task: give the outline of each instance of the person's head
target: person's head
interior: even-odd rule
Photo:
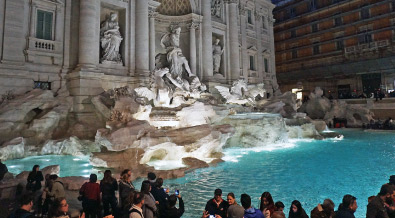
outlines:
[[[342,200],[342,206],[347,209],[349,209],[354,212],[355,212],[358,206],[357,205],[356,197],[355,197],[351,195],[348,194],[344,196]]]
[[[112,174],[111,170],[105,170],[103,178],[102,182],[103,181],[109,183],[111,183],[113,181]]]
[[[131,177],[131,170],[127,169],[126,169],[122,171],[121,174],[121,180],[125,181],[129,181]]]
[[[244,209],[247,209],[251,207],[251,197],[247,194],[242,194],[240,200],[241,203]]]
[[[222,198],[222,190],[220,189],[216,189],[214,192],[214,198],[217,202],[221,200]]]
[[[368,203],[369,203],[377,196],[371,196],[369,197],[368,198]]]
[[[238,204],[236,202],[234,193],[230,192],[230,194],[229,192],[227,196],[227,200],[229,204],[229,205]]]
[[[68,212],[68,206],[69,206],[65,198],[63,197],[59,198],[56,198],[53,203],[51,209],[49,218],[50,217],[54,217],[62,215]]]
[[[294,200],[291,205],[290,210],[290,214],[292,213],[296,214],[300,214],[302,210],[302,206],[300,202],[298,200]]]
[[[177,201],[177,196],[174,194],[173,194],[169,196],[168,201],[168,206],[171,208],[175,206]]]
[[[181,27],[176,27],[175,29],[175,33],[178,34],[180,34],[181,30]]]
[[[97,175],[95,174],[91,174],[89,180],[89,182],[94,183],[98,182],[97,181]]]
[[[149,181],[147,180],[146,180],[142,182],[141,191],[143,194],[149,194],[149,193],[151,189],[151,185]]]
[[[163,178],[158,178],[156,181],[156,187],[161,188],[163,184]]]
[[[34,165],[32,171],[34,172],[38,172],[39,170],[39,165]]]
[[[54,181],[58,179],[58,176],[55,174],[51,174],[49,177],[49,179]]]
[[[134,195],[133,200],[133,204],[141,208],[144,204],[144,193],[139,192],[135,192]]]
[[[263,194],[262,192],[261,199],[260,210],[264,211],[263,210],[263,209],[268,207],[270,205],[274,205],[274,204],[271,194],[268,192],[264,192]]]
[[[382,186],[378,195],[381,196],[385,197],[385,200],[394,199],[395,199],[395,192],[394,185],[390,184],[386,184],[382,185]]]
[[[111,20],[114,21],[116,20],[117,16],[117,14],[112,12],[110,15]]]
[[[153,181],[157,180],[156,179],[156,177],[155,173],[151,172],[150,171],[147,175],[148,180]]]
[[[285,218],[285,215],[283,211],[274,211],[272,216],[270,217],[273,218]]]
[[[279,201],[275,203],[275,207],[276,209],[274,210],[279,211],[283,211],[285,207],[286,206],[282,203],[284,202]]]
[[[32,209],[33,205],[34,196],[31,194],[26,194],[21,197],[20,202],[21,208],[26,209],[24,210],[30,211]]]
[[[334,202],[330,199],[325,199],[322,205],[323,210],[328,214],[332,213],[334,210],[335,206]]]
[[[220,39],[217,38],[215,41],[215,43],[217,46],[220,42]]]

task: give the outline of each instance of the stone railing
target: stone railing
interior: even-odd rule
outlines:
[[[29,50],[36,50],[48,52],[52,52],[56,53],[60,52],[60,43],[55,41],[49,40],[40,39],[31,37],[29,37]]]
[[[29,37],[28,40],[28,47],[25,51],[27,57],[27,61],[30,62],[40,64],[53,64],[57,65],[61,64],[63,48],[62,42],[58,41],[47,40],[35,38],[36,37]]]
[[[369,51],[377,50],[377,49],[382,47],[386,47],[390,45],[388,40],[383,40],[381,41],[377,41],[369,43],[362,44],[348,47],[345,48],[345,52],[346,56],[348,54],[364,52]]]

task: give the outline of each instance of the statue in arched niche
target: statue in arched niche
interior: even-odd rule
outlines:
[[[106,21],[103,22],[101,26],[100,33],[101,46],[103,50],[102,51],[102,55],[101,62],[103,63],[107,62],[111,62],[119,64],[122,64],[122,61],[121,56],[119,52],[119,48],[121,43],[123,39],[120,33],[119,29],[119,25],[117,19],[118,15],[116,13],[112,12]]]
[[[212,47],[213,49],[213,72],[216,73],[220,73],[221,59],[222,55],[224,51],[224,50],[219,43],[220,43],[220,39],[217,38],[215,42]]]

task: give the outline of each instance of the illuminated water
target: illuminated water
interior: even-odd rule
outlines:
[[[388,181],[389,176],[395,174],[395,132],[364,132],[360,130],[342,130],[341,132],[345,137],[341,140],[303,140],[292,142],[278,149],[266,148],[242,149],[234,148],[226,150],[225,162],[215,167],[200,169],[187,174],[186,177],[165,181],[165,186],[172,190],[179,189],[186,204],[186,211],[184,217],[189,218],[200,217],[206,202],[212,197],[215,188],[222,188],[224,194],[234,192],[239,203],[239,194],[246,193],[251,195],[255,206],[259,205],[258,199],[262,192],[269,191],[272,195],[275,201],[281,201],[285,204],[287,217],[290,204],[294,199],[299,200],[309,215],[311,210],[326,198],[331,198],[335,203],[337,208],[344,194],[351,194],[357,197],[359,207],[355,213],[356,217],[365,217],[366,212],[367,198],[378,193],[380,186]],[[92,170],[87,158],[79,158],[68,156],[46,156],[7,161],[7,165],[16,165],[9,170],[30,170],[35,163],[43,166],[57,164],[61,164],[61,176],[74,175],[89,175],[86,170]],[[141,185],[141,180],[133,182],[138,189]]]

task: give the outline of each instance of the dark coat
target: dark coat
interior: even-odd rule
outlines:
[[[227,216],[227,210],[229,206],[228,202],[224,200],[218,205],[216,203],[214,199],[214,197],[207,202],[205,209],[211,215],[219,215],[223,218],[226,218]]]
[[[387,210],[384,206],[384,201],[378,196],[376,196],[367,206],[367,211],[366,218],[389,218],[387,211]]]
[[[33,186],[31,190],[32,191],[34,192],[41,189],[42,185],[41,183],[44,179],[44,178],[41,171],[33,172],[33,171],[29,173],[27,180],[28,184],[31,183],[33,184]]]
[[[310,218],[334,218],[335,216],[335,212],[333,211],[330,213],[329,214],[324,211],[319,211],[317,207],[316,207],[311,211],[311,215]]]
[[[118,184],[116,180],[114,178],[112,183],[109,183],[103,181],[103,179],[100,183],[100,190],[102,193],[102,198],[106,198],[115,197],[115,191],[118,190]]]
[[[178,210],[176,207],[170,207],[167,205],[164,209],[162,213],[161,211],[161,218],[179,218],[183,215],[184,211],[184,203],[182,199],[183,198],[179,198],[179,206]]]
[[[354,213],[354,212],[347,208],[341,208],[337,211],[336,212],[335,218],[355,218]]]
[[[301,208],[300,211],[300,213],[293,213],[292,209],[289,214],[289,218],[309,218],[309,216],[308,216],[303,208]]]

